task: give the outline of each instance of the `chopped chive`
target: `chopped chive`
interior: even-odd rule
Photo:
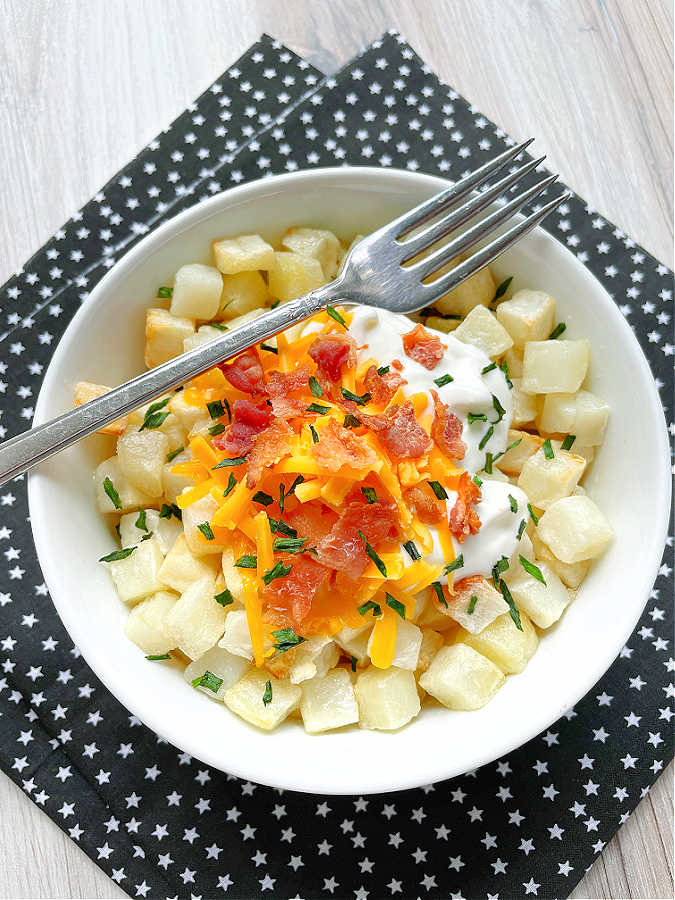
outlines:
[[[161,510],[160,508],[159,518],[163,518],[170,519],[173,514],[178,520],[182,520],[182,512],[179,507],[175,504],[170,504],[162,503]]]
[[[358,405],[363,406],[371,400],[371,395],[368,391],[362,395],[358,395],[351,391],[341,387],[341,393],[344,399],[352,401]]]
[[[210,326],[220,331],[227,331],[229,330],[228,326],[224,325],[223,323],[217,322],[212,322],[211,321]]]
[[[241,465],[246,461],[246,457],[238,457],[236,458],[227,458],[220,461],[217,465],[212,467],[212,470]]]
[[[215,537],[211,527],[207,521],[203,523],[199,523],[197,527],[207,540],[211,541],[215,539]]]
[[[413,541],[408,541],[402,545],[412,560],[415,561],[421,559],[421,555]]]
[[[143,542],[151,538],[153,533],[148,531],[148,532],[141,537],[141,542]]]
[[[265,343],[261,343],[260,346],[261,350],[272,353],[278,355],[278,350],[277,348]]]
[[[169,398],[166,398],[151,405],[146,411],[144,416],[144,420],[139,430],[159,428],[168,416],[170,412],[160,412],[169,402]]]
[[[364,541],[366,553],[383,577],[387,578],[387,571],[384,563],[367,539],[361,530],[358,531],[360,537]]]
[[[235,567],[242,568],[253,569],[257,568],[257,556],[253,554],[244,554],[234,563]]]
[[[285,487],[282,481],[279,486],[279,507],[282,514],[284,510],[285,500]]]
[[[295,632],[293,628],[288,627],[271,633],[276,640],[274,647],[277,651],[277,655],[287,651],[307,640]]]
[[[487,422],[487,414],[483,413],[478,414],[469,412],[467,416],[468,424],[472,424],[478,421]]]
[[[351,671],[355,673],[357,670],[357,663],[358,661],[356,657],[352,655],[350,661],[351,667]]]
[[[222,422],[218,422],[208,428],[208,433],[212,436],[216,436],[222,434],[225,430],[225,426]]]
[[[130,547],[114,551],[103,557],[101,557],[99,561],[104,562],[112,562],[125,559],[133,553],[136,547]]]
[[[118,510],[122,509],[122,505],[120,497],[112,481],[109,477],[105,477],[103,484],[104,490],[116,509]]]
[[[491,306],[501,299],[504,295],[508,289],[513,279],[513,276],[510,276],[503,281],[496,289],[495,293],[490,303]]]
[[[518,503],[516,499],[509,493],[508,497],[510,508],[512,513],[516,514],[518,511]]]
[[[474,481],[474,482],[479,488],[482,487],[483,482],[482,479],[480,479],[478,475],[475,475],[472,480]]]
[[[517,540],[521,540],[523,534],[527,526],[527,520],[523,519],[520,523],[517,534]]]
[[[528,510],[531,518],[535,526],[537,526],[539,522],[539,518],[538,517],[535,513],[531,503],[528,503]]]
[[[317,444],[319,441],[319,436],[315,428],[312,424],[309,424],[309,428],[312,438],[314,444]]]
[[[494,432],[494,428],[492,424],[491,424],[485,433],[483,437],[479,443],[478,448],[479,450],[483,450],[486,445],[492,436]]]
[[[361,426],[362,424],[358,418],[351,414],[347,414],[344,418],[343,426],[350,428],[356,428]]]
[[[419,315],[422,317],[431,317],[429,316],[450,320],[460,320],[462,315],[444,313],[432,306],[428,306],[419,311]]]
[[[509,559],[503,555],[492,568],[492,576],[495,587],[498,588],[498,583],[502,573],[506,571],[509,567]]]
[[[569,451],[574,443],[576,439],[576,435],[568,434],[564,439],[561,445],[561,450]]]
[[[274,566],[263,574],[262,579],[265,585],[269,585],[274,580],[278,578],[285,577],[289,574],[292,568],[292,565],[285,566],[280,560]]]
[[[262,701],[265,706],[269,705],[272,701],[273,694],[272,693],[272,689],[271,680],[266,681],[264,692],[262,696]]]
[[[115,526],[115,530],[117,534],[119,539],[121,540],[121,530],[120,525],[118,522]]]
[[[304,482],[304,475],[297,475],[287,492],[287,497],[293,494],[298,485]]]
[[[497,364],[496,362],[492,362],[481,370],[481,374],[484,375],[493,370],[497,368]]]
[[[227,486],[223,492],[223,497],[227,497],[232,491],[235,487],[237,483],[236,479],[233,473],[230,473]]]
[[[463,554],[462,554],[453,561],[444,567],[443,574],[447,575],[463,567],[464,563]]]
[[[386,604],[403,619],[405,620],[406,616],[406,610],[404,604],[395,598],[389,593],[385,591]]]
[[[306,407],[306,411],[315,413],[321,415],[328,413],[331,407],[316,403],[312,403]]]
[[[428,481],[428,483],[435,495],[438,500],[444,500],[448,498],[448,495],[444,487],[438,481],[434,480],[432,481]]]
[[[560,321],[555,327],[549,336],[549,340],[553,339],[557,339],[566,329],[566,324]]]
[[[513,388],[513,384],[511,380],[510,381],[508,365],[505,359],[499,365],[500,370],[503,372],[508,388],[511,389]]]
[[[369,600],[356,608],[361,616],[365,616],[368,612],[372,610],[373,616],[378,617],[382,615],[382,611],[380,605],[373,600]]]
[[[214,400],[206,403],[206,406],[211,418],[216,419],[224,415],[225,415],[225,410],[221,401],[219,400]]]
[[[274,501],[272,497],[268,494],[262,491],[258,491],[252,496],[252,501],[267,506],[271,505]]]
[[[268,517],[268,521],[270,526],[270,531],[273,533],[278,533],[294,539],[297,538],[297,530],[289,526],[281,520],[278,520]]]
[[[171,658],[169,653],[163,653],[165,654],[146,655],[146,660],[153,661],[167,660]]]
[[[509,607],[510,615],[518,630],[523,631],[519,611],[513,599],[508,587],[504,581],[500,579],[498,587]]]
[[[275,299],[270,305],[270,309],[274,309],[279,305],[280,301],[279,299]]]
[[[230,406],[229,402],[227,398],[223,398],[223,403],[226,413],[228,417],[228,422],[231,423],[232,421],[232,415]]]
[[[494,395],[492,395],[492,400],[494,409],[497,413],[498,417],[493,424],[500,422],[506,413],[506,411],[501,404],[498,398]]]
[[[542,446],[543,453],[546,459],[550,460],[554,458],[554,452],[551,443],[550,439],[546,439]]]
[[[327,306],[326,310],[327,314],[346,329],[348,327],[346,322],[342,316],[335,308],[331,306]]]
[[[539,582],[546,586],[546,582],[539,567],[529,561],[521,554],[519,556],[520,563],[523,568]]]
[[[365,486],[367,487],[361,487],[361,491],[363,495],[369,504],[373,504],[378,501],[377,495],[375,489],[371,487]]]
[[[319,382],[316,377],[312,375],[309,377],[308,381],[311,392],[316,398],[321,398],[324,392]]]
[[[376,373],[380,376],[382,376],[390,372],[390,367],[388,364],[387,366],[383,366],[378,368]]]
[[[166,458],[169,463],[186,448],[182,445],[181,446],[172,451],[168,453]]]
[[[447,608],[448,604],[444,594],[443,587],[441,583],[436,581],[437,582],[432,582],[431,586],[434,590],[440,603]]]
[[[492,453],[488,451],[486,454],[484,466],[484,471],[488,474],[493,474],[493,466],[494,458]]]
[[[471,616],[474,612],[476,605],[478,601],[478,597],[476,595],[472,595],[469,604],[467,608],[467,614]]]
[[[308,540],[307,538],[276,538],[273,543],[273,550],[278,552],[299,553],[303,551],[304,547]]]
[[[173,294],[173,287],[166,286],[162,286],[158,288],[157,297],[164,299],[171,298]]]
[[[226,606],[230,605],[234,603],[234,598],[232,594],[229,589],[224,589],[223,591],[213,596],[217,603],[222,606]]]
[[[145,509],[141,509],[135,522],[135,526],[139,529],[148,532],[149,530],[146,522],[147,512]]]
[[[223,683],[223,679],[219,677],[207,669],[204,673],[191,681],[191,685],[194,687],[204,687],[215,693],[219,690]]]
[[[455,379],[449,374],[444,375],[434,379],[434,383],[439,387],[442,387],[450,383]]]

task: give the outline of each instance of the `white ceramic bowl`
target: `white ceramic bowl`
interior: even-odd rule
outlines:
[[[542,230],[536,230],[495,265],[497,280],[514,274],[514,287],[545,289],[558,299],[558,316],[567,323],[566,338],[588,337],[592,344],[591,386],[613,407],[606,439],[585,485],[615,528],[616,538],[559,624],[547,632],[525,672],[509,679],[494,699],[478,712],[454,712],[431,707],[397,734],[352,729],[310,737],[296,721],[272,733],[261,733],[186,684],[179,670],[151,662],[122,634],[126,612],[98,558],[112,548],[111,532],[93,505],[91,472],[99,460],[114,452],[112,439],[95,436],[52,459],[29,477],[30,514],[39,559],[57,611],[89,665],[121,703],[156,732],[200,760],[241,777],[284,788],[322,793],[371,793],[414,787],[466,772],[507,753],[549,726],[592,687],[617,655],[641,613],[658,570],[665,538],[670,486],[666,430],[662,409],[646,360],[627,323],[607,293],[573,255]],[[69,325],[48,368],[36,408],[36,425],[71,407],[74,383],[82,379],[114,385],[143,370],[144,314],[162,284],[184,263],[207,260],[212,238],[255,231],[275,240],[291,225],[327,226],[343,237],[366,233],[446,186],[436,177],[391,170],[339,168],[307,171],[266,179],[232,189],[185,211],[151,233],[113,267],[91,293]]]

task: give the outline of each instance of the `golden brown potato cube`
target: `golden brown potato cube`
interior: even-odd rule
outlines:
[[[148,368],[153,368],[183,353],[185,339],[194,333],[195,329],[194,322],[190,319],[173,316],[169,311],[159,308],[151,308],[146,311],[145,344],[145,363]]]
[[[274,266],[274,249],[259,235],[242,235],[213,242],[212,247],[216,267],[225,275],[236,274],[243,271],[268,270]]]
[[[542,437],[511,428],[508,433],[507,447],[513,444],[517,441],[521,442],[503,454],[496,464],[498,469],[510,476],[519,475],[526,460],[540,449],[543,443]]]
[[[485,352],[488,357],[495,358],[502,355],[514,345],[511,337],[492,312],[484,306],[478,305],[473,308],[453,333],[456,338],[477,347]]]
[[[329,230],[300,227],[295,227],[288,230],[281,240],[281,245],[290,251],[317,259],[322,267],[325,278],[329,280],[334,278],[337,272],[342,249],[336,236]]]
[[[111,388],[106,386],[84,381],[77,383],[74,394],[74,404],[76,407],[99,397],[111,390]],[[97,433],[119,435],[123,433],[128,423],[128,417],[124,416],[99,429]]]
[[[252,271],[223,276],[223,288],[221,306],[221,311],[224,318],[230,320],[265,306],[270,297],[267,285],[258,271]]]
[[[326,280],[321,265],[317,259],[291,252],[276,252],[274,266],[269,271],[269,290],[271,295],[283,302],[300,297],[319,287],[324,284]]]

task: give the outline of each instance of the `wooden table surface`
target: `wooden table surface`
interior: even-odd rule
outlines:
[[[116,171],[206,87],[264,31],[278,38],[325,72],[332,72],[387,28],[396,27],[437,73],[518,140],[536,134],[538,148],[549,155],[549,166],[602,213],[666,263],[673,266],[672,199],[672,2],[665,0],[314,0],[35,0],[0,0],[0,133],[4,139],[0,162],[0,209],[4,225],[0,246],[1,283]],[[5,777],[0,775],[0,898],[115,898],[127,896]],[[673,895],[672,869],[673,773],[671,765],[589,871],[573,895],[577,898],[667,898]]]

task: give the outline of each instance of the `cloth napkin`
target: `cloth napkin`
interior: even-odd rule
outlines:
[[[562,897],[568,895],[673,755],[672,538],[640,623],[613,665],[589,694],[547,731],[504,758],[452,780],[404,792],[364,797],[315,796],[271,789],[218,772],[180,752],[128,714],[91,672],[57,617],[38,566],[27,516],[25,480],[19,477],[0,493],[0,766],[82,849],[132,897],[389,898]],[[0,291],[0,439],[28,428],[45,368],[73,313],[109,267],[156,224],[215,192],[260,176],[315,166],[358,164],[400,167],[458,178],[513,142],[508,136],[432,73],[399,35],[388,33],[330,78],[266,35],[62,227]],[[664,398],[672,398],[672,273],[576,195],[545,222],[545,227],[584,262],[612,295],[642,345]]]

